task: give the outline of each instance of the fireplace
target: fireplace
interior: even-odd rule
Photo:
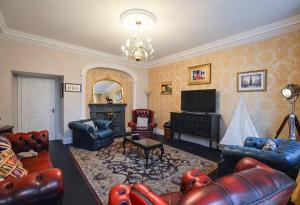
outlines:
[[[91,119],[100,119],[111,120],[113,123],[113,127],[114,135],[117,136],[124,136],[126,131],[125,128],[125,110],[126,104],[121,103],[119,104],[89,104],[90,111],[90,115]]]

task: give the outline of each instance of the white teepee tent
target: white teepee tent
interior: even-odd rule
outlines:
[[[243,146],[245,139],[249,136],[255,137],[259,137],[259,135],[251,119],[246,106],[245,101],[243,96],[241,96],[237,107],[235,111],[229,126],[223,138],[220,143],[222,145],[236,145]]]

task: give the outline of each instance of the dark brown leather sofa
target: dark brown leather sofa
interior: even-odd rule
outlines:
[[[215,181],[213,181],[207,176],[196,169],[189,171],[183,176],[181,184],[181,192],[177,192],[158,195],[150,190],[148,187],[142,184],[128,185],[121,184],[114,187],[112,189],[109,196],[109,205],[209,205],[213,204],[228,205],[252,205],[256,204],[277,205],[283,205],[287,204],[295,187],[295,182],[284,173],[271,168],[264,164],[252,158],[243,158],[237,163],[234,173],[220,178]]]
[[[0,181],[0,205],[42,205],[59,204],[63,195],[64,189],[64,183],[62,171],[53,167],[48,151],[48,132],[44,130],[39,132],[21,133],[12,134],[6,136],[11,142],[13,149],[16,154],[20,152],[32,150],[38,152],[38,156],[21,160],[23,166],[28,172],[27,176]]]

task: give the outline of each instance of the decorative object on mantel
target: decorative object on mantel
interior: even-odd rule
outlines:
[[[162,83],[161,84],[161,95],[172,95],[172,82],[164,82]]]
[[[146,61],[151,60],[154,56],[154,50],[149,37],[147,41],[143,41],[141,37],[141,32],[145,31],[151,28],[156,24],[157,20],[155,16],[152,12],[142,9],[129,9],[121,14],[120,19],[122,24],[126,27],[134,32],[132,40],[128,39],[127,38],[126,45],[121,47],[123,57],[127,60],[128,58],[133,59],[136,61]]]
[[[108,96],[105,97],[105,98],[108,104],[112,104],[113,103],[113,99],[112,99]]]
[[[267,87],[267,70],[259,70],[255,71],[241,72],[237,74],[237,91],[240,92],[262,91],[266,91]]]
[[[232,119],[227,129],[225,134],[220,143],[222,145],[236,145],[243,146],[245,139],[250,136],[253,137],[259,137],[259,136],[258,132],[253,123],[248,112],[246,104],[243,95],[240,98],[239,102],[235,111],[234,112]]]
[[[81,84],[69,83],[65,83],[65,92],[81,92]]]
[[[188,85],[195,85],[206,84],[210,84],[211,82],[211,64],[209,63],[210,64],[206,64],[194,66],[188,68]]]
[[[295,111],[295,102],[297,101],[298,97],[300,94],[300,86],[295,84],[289,84],[281,90],[281,93],[284,98],[288,101],[290,105],[290,109],[291,113],[285,117],[276,134],[275,139],[276,137],[277,139],[280,134],[286,123],[288,122],[289,126],[289,138],[292,140],[296,140],[296,128],[298,132],[298,135],[300,135],[300,125],[297,117]]]

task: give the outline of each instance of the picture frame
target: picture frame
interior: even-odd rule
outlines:
[[[172,95],[173,88],[172,87],[172,82],[162,82],[160,86],[161,90],[160,88],[161,92],[161,95]]]
[[[211,63],[207,63],[209,64],[205,64],[189,67],[188,68],[188,85],[193,85],[210,84],[211,82]]]
[[[122,101],[122,89],[118,90],[115,92],[115,98],[117,102]]]
[[[81,84],[69,83],[65,83],[65,92],[81,92]]]
[[[240,92],[262,92],[267,90],[267,70],[257,70],[253,71],[241,72],[237,73],[237,91]]]

